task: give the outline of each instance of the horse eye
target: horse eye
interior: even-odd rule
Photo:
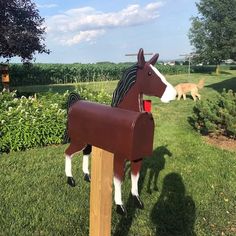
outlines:
[[[149,70],[148,75],[151,76],[152,74],[151,70],[150,72]]]

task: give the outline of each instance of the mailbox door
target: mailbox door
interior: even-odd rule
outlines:
[[[130,155],[131,161],[143,158],[149,156],[151,156],[153,151],[154,128],[154,121],[152,116],[151,113],[141,113],[141,114],[137,120],[133,135],[134,135],[133,139],[132,154]]]

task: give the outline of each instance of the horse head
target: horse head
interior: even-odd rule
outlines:
[[[138,66],[137,75],[136,85],[138,86],[141,94],[143,94],[151,96],[155,96],[161,98],[161,101],[165,103],[175,99],[176,95],[176,91],[174,88],[165,78],[158,70],[158,69],[154,66],[157,61],[159,54],[155,54],[149,61],[145,61],[143,49],[140,49],[137,57],[138,61],[137,66]]]

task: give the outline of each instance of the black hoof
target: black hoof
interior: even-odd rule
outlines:
[[[69,177],[67,178],[67,182],[71,187],[75,187],[75,181],[73,177]]]
[[[135,207],[137,207],[139,209],[144,209],[144,205],[139,196],[137,196],[133,195],[132,198],[133,196],[133,200]]]
[[[87,173],[85,173],[84,176],[84,180],[87,182],[91,182],[90,175]]]
[[[116,205],[116,213],[121,214],[119,215],[126,216],[127,215],[127,211],[125,207],[123,206],[125,205]]]

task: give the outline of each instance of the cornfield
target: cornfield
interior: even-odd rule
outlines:
[[[10,70],[11,86],[32,85],[60,84],[70,83],[87,82],[96,81],[119,80],[126,69],[134,63],[117,63],[119,64],[111,63],[82,64],[29,64],[25,65],[19,64],[10,64]],[[172,74],[187,73],[189,67],[185,66],[178,66],[160,65],[156,65],[159,71],[164,74]]]

